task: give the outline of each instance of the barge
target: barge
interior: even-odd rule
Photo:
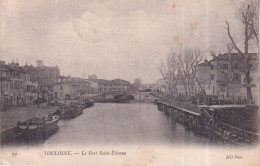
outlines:
[[[58,111],[55,113],[61,116],[59,117],[62,119],[71,119],[75,118],[79,116],[84,112],[82,111],[86,108],[89,108],[93,106],[94,106],[94,102],[93,101],[85,100],[83,101],[69,105],[62,105],[60,106]]]
[[[186,129],[191,130],[195,134],[203,136],[207,138],[214,143],[220,142],[225,144],[238,145],[244,145],[257,144],[259,136],[257,126],[257,112],[258,108],[257,106],[235,105],[224,105],[202,106],[197,106],[190,104],[181,102],[171,101],[157,101],[158,110],[162,111],[172,119],[185,126]]]
[[[59,111],[60,113],[60,119],[72,119],[77,117],[83,113],[83,109],[85,109],[79,106],[73,105],[68,106],[64,105],[63,107],[62,105],[62,109],[61,107]]]
[[[85,108],[89,108],[94,106],[94,101],[85,101],[84,106],[85,104]]]
[[[26,141],[33,140],[37,140],[46,139],[50,136],[54,134],[59,128],[58,126],[58,122],[60,117],[57,115],[48,115],[47,117],[41,118],[36,118],[30,119],[26,121],[20,122],[19,120],[17,123],[16,129],[16,133],[21,136],[21,138],[25,139]]]

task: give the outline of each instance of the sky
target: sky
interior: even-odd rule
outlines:
[[[21,65],[28,64],[36,65],[36,60],[43,60],[46,66],[59,66],[62,75],[66,76],[69,75],[86,78],[92,74],[96,74],[98,78],[111,79],[120,78],[133,82],[135,78],[141,77],[144,83],[152,83],[161,78],[158,67],[162,59],[173,50],[180,47],[197,48],[206,51],[213,47],[219,48],[226,36],[225,23],[225,19],[230,22],[232,32],[236,40],[240,41],[239,37],[239,29],[241,26],[234,14],[238,5],[238,1],[216,0],[123,0],[118,1],[112,0],[32,0],[2,0],[0,3],[1,7],[0,14],[1,18],[0,35],[0,59],[9,63],[13,60],[18,61]]]

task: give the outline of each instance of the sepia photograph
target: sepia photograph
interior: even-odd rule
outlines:
[[[104,166],[108,165],[129,166],[160,166],[256,166],[260,165],[259,152],[259,96],[260,92],[259,51],[259,0],[110,0],[106,1],[98,0],[0,0],[0,130],[1,134],[0,165],[83,165]]]

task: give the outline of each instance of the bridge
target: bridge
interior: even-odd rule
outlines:
[[[120,101],[121,100],[130,100],[138,102],[153,102],[158,98],[152,95],[148,92],[128,92],[124,93],[120,92],[122,93],[109,93],[101,94],[93,97],[91,98],[95,100],[96,101],[104,102],[109,101],[113,102],[112,101],[116,100]]]

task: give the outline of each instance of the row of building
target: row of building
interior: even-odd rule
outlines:
[[[72,76],[65,77],[60,75],[60,70],[58,66],[45,66],[42,61],[36,61],[37,66],[27,65],[23,66],[19,66],[19,63],[11,62],[13,63],[6,64],[5,61],[0,61],[0,110],[2,110],[14,106],[20,106],[37,103],[38,102],[50,101],[56,99],[74,99],[85,94],[112,93],[119,93],[126,92],[130,86],[130,82],[124,80],[118,79],[113,80],[95,79],[91,80],[79,78],[71,77]]]
[[[19,63],[11,62],[13,63],[6,64],[5,61],[0,61],[0,110],[13,106],[19,106],[34,103],[36,99],[48,100],[51,97],[50,92],[53,85],[57,82],[60,75],[60,71],[58,67],[59,66],[49,67],[44,66],[42,61],[37,61],[37,65],[35,68],[31,65],[19,66]]]
[[[251,67],[250,75],[251,83],[250,85],[245,83],[245,75],[243,71],[243,61],[239,55],[235,53],[225,53],[217,55],[210,61],[206,60],[202,63],[196,66],[196,74],[188,76],[189,82],[189,87],[186,85],[184,75],[179,74],[175,77],[176,89],[178,94],[187,95],[189,88],[190,92],[190,95],[193,96],[202,92],[204,92],[208,95],[217,96],[219,99],[224,100],[233,101],[239,99],[246,99],[247,94],[246,89],[247,87],[251,87],[252,95],[254,101],[258,101],[259,89],[259,83],[260,81],[258,64],[259,66],[259,58],[257,54],[253,53],[249,54],[249,63]],[[167,84],[167,80],[161,79],[156,82],[157,91],[168,93],[172,90]]]
[[[62,77],[54,86],[53,90],[54,92],[54,99],[63,100],[67,100],[74,99],[81,96],[88,94],[94,94],[119,93],[126,93],[129,89],[131,84],[127,81],[120,79],[109,80],[101,79],[86,79],[71,77]]]

